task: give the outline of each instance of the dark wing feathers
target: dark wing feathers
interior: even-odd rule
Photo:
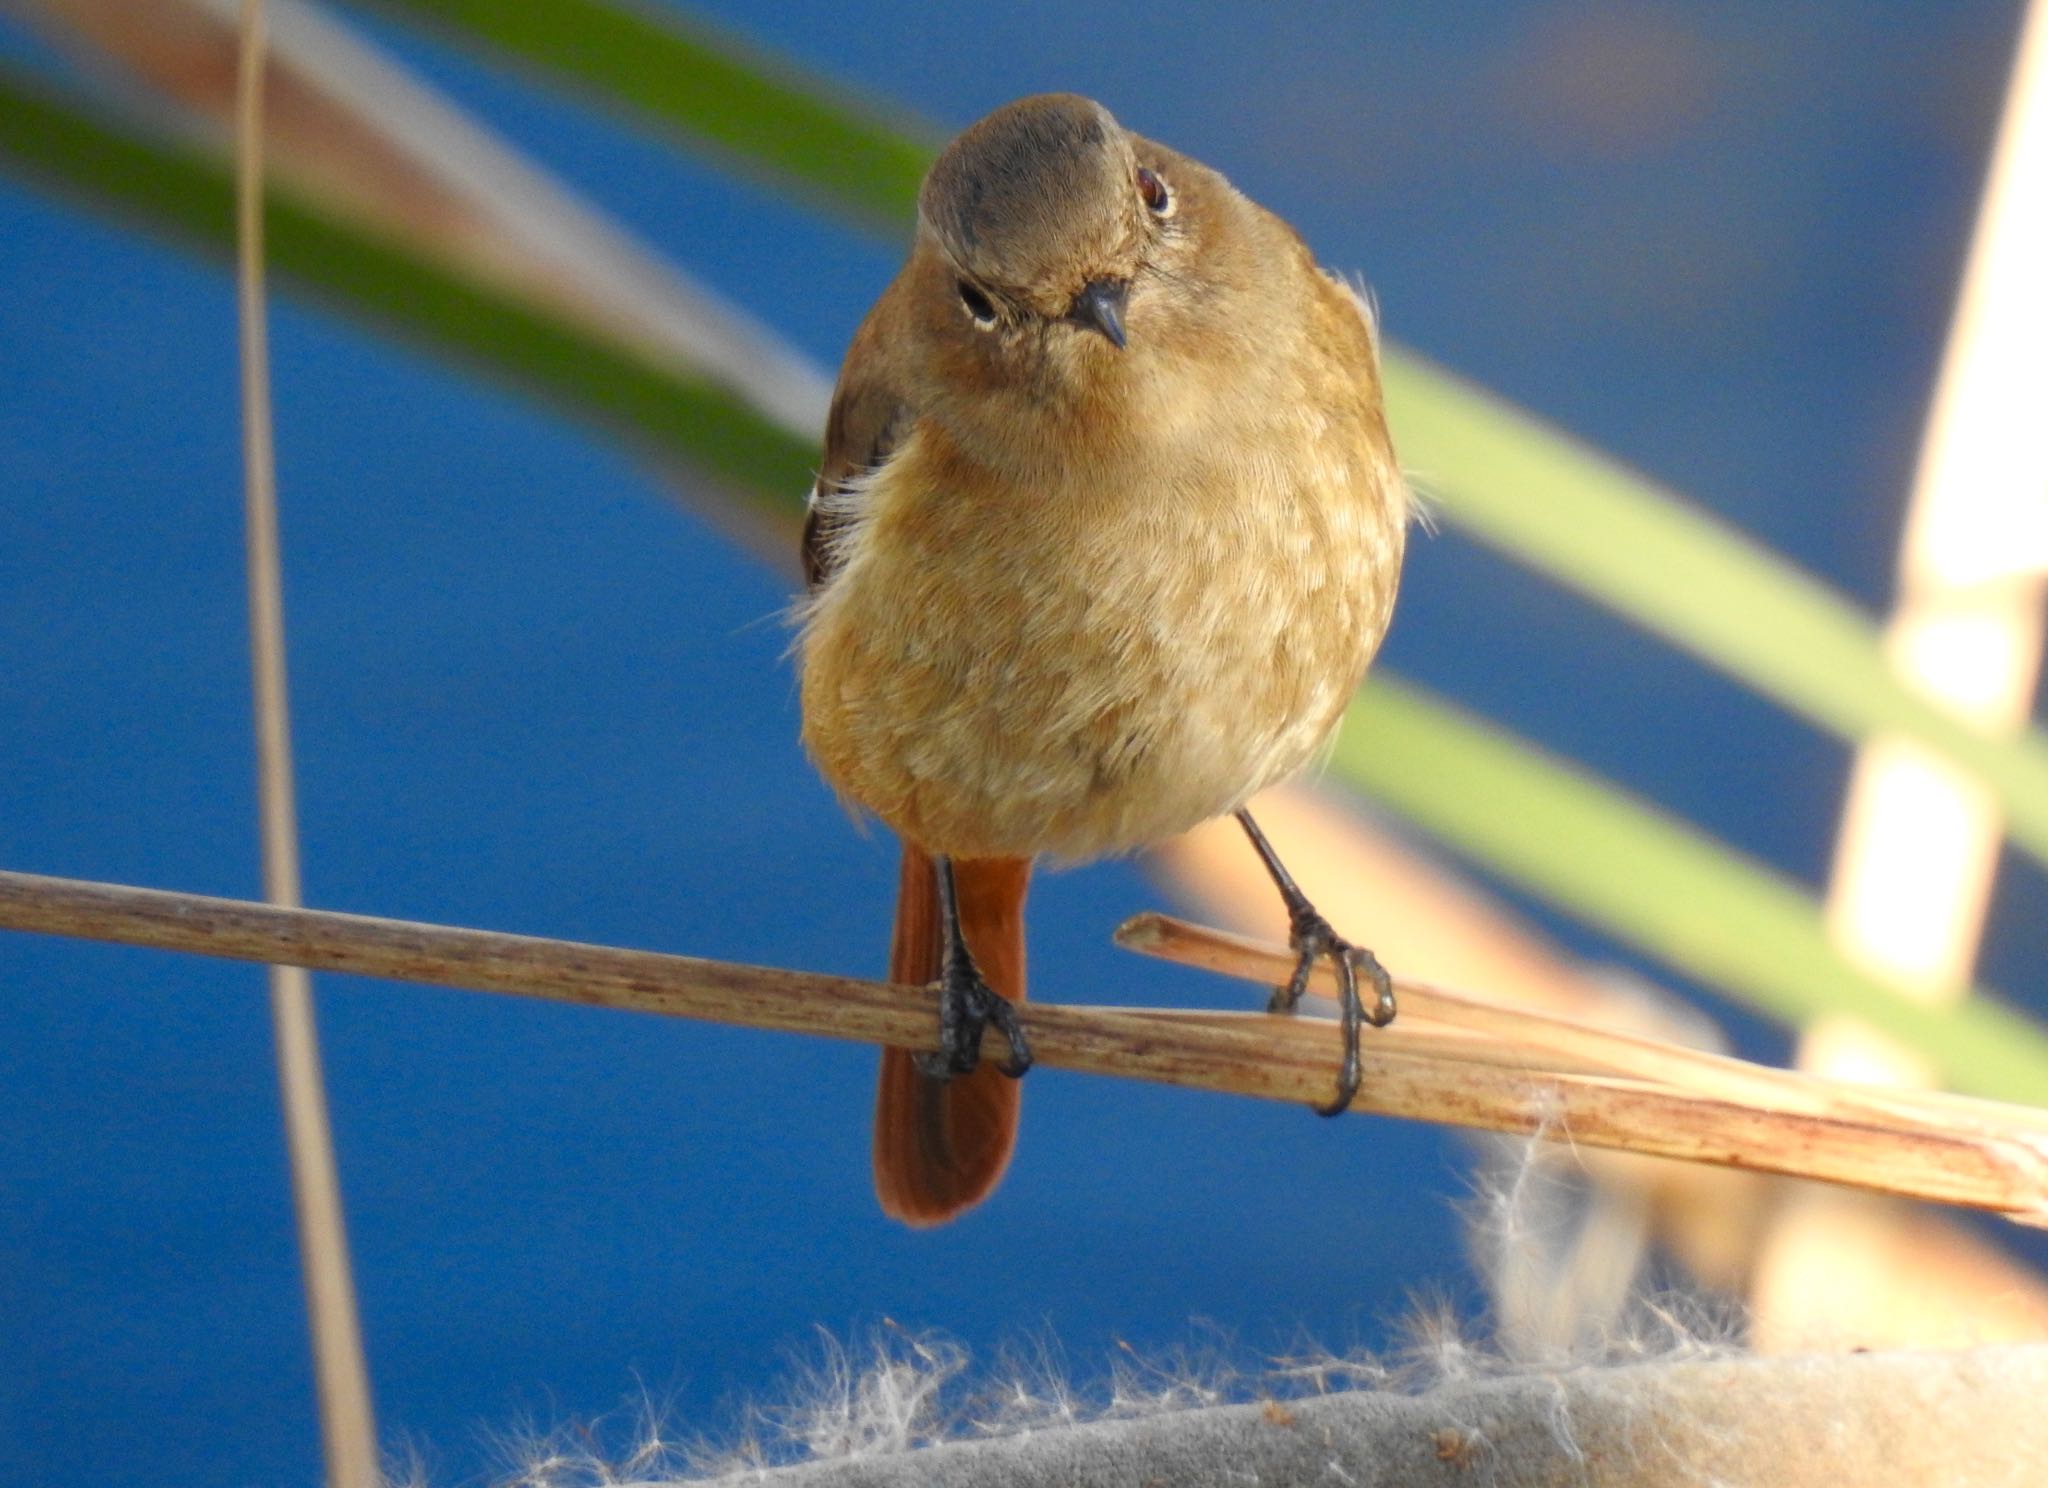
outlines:
[[[887,325],[894,317],[888,313],[894,296],[886,295],[857,332],[844,363],[829,414],[821,468],[810,497],[803,535],[802,560],[807,587],[814,590],[830,576],[837,561],[837,539],[847,524],[858,518],[847,502],[848,485],[886,460],[909,423],[908,409],[891,369],[901,352],[888,344]]]

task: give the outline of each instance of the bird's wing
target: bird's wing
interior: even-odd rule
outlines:
[[[808,588],[814,591],[829,578],[837,566],[846,529],[860,519],[861,481],[887,459],[911,421],[910,407],[895,372],[898,354],[888,333],[892,296],[886,295],[856,333],[847,355],[830,409],[820,472],[808,498],[801,557]]]

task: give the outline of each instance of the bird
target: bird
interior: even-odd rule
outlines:
[[[1344,1110],[1360,1084],[1360,1026],[1394,1017],[1393,984],[1373,953],[1341,937],[1302,893],[1245,806],[1253,794],[1320,761],[1390,624],[1411,506],[1382,411],[1376,311],[1348,282],[1322,269],[1298,233],[1205,165],[1124,128],[1100,102],[1048,93],[1001,106],[950,141],[923,179],[909,257],[854,333],[834,390],[818,475],[807,506],[796,642],[804,749],[843,802],[890,827],[901,844],[890,980],[938,986],[937,1054],[884,1049],[876,1105],[873,1177],[883,1212],[916,1228],[947,1221],[993,1192],[1013,1151],[1029,1043],[1014,1006],[1025,998],[1024,906],[1034,866],[1131,854],[1213,818],[1235,814],[1286,903],[1296,966],[1268,1006],[1292,1013],[1318,960],[1332,961],[1339,985],[1344,1050],[1327,1115]],[[1000,1066],[978,1058],[990,1025],[1010,1051]]]

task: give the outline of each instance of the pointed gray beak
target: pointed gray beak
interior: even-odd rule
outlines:
[[[1127,343],[1123,322],[1124,310],[1129,291],[1129,281],[1097,280],[1089,283],[1074,300],[1067,318],[1084,327],[1098,331],[1121,351]]]

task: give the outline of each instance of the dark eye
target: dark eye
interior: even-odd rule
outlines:
[[[1139,192],[1147,208],[1156,216],[1164,217],[1171,214],[1174,203],[1173,196],[1163,178],[1148,168],[1141,167],[1137,172],[1136,179]]]
[[[969,281],[963,279],[958,282],[957,287],[961,302],[978,326],[984,329],[992,328],[996,319],[996,309],[989,297]]]

